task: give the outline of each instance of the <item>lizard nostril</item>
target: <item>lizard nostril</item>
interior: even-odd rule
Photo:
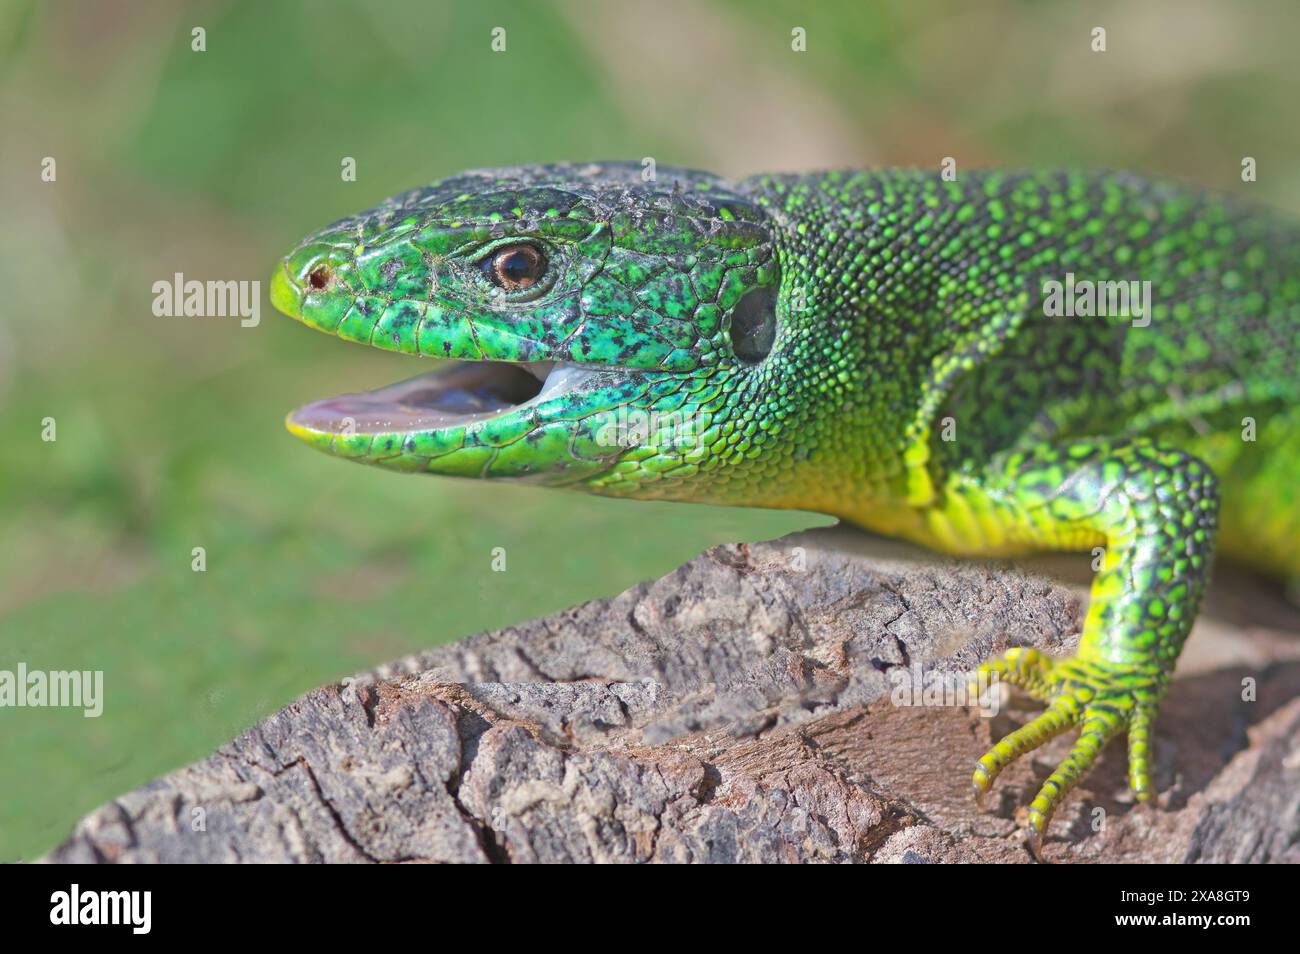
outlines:
[[[319,290],[325,288],[329,283],[332,277],[332,271],[328,265],[319,265],[310,272],[308,278],[309,285],[313,289]]]

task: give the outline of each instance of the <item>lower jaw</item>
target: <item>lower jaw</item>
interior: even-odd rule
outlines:
[[[412,379],[364,393],[342,395],[310,403],[292,412],[285,421],[288,430],[307,444],[332,455],[393,470],[478,478],[505,478],[561,486],[585,480],[611,467],[624,448],[604,446],[595,438],[595,419],[600,416],[600,388],[627,378],[618,372],[557,365],[538,367],[486,362],[460,362]],[[591,407],[588,417],[564,412]]]
[[[412,378],[367,392],[339,395],[310,403],[292,412],[288,420],[299,429],[330,434],[353,433],[377,435],[441,430],[473,425],[518,409],[536,405],[559,392],[566,384],[572,389],[575,378],[596,373],[550,362],[527,365],[493,362],[456,362]]]

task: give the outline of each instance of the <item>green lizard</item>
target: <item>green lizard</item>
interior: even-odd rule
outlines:
[[[468,173],[408,192],[312,235],[287,256],[272,278],[271,300],[284,313],[348,341],[455,361],[405,383],[312,403],[290,414],[287,427],[307,443],[342,457],[402,471],[524,481],[617,496],[817,510],[955,555],[1101,548],[1077,655],[1059,659],[1016,647],[983,668],[1044,700],[1045,712],[1003,739],[978,762],[973,783],[981,796],[1010,761],[1072,727],[1079,739],[1029,807],[1030,844],[1037,851],[1054,810],[1112,737],[1126,732],[1131,785],[1140,800],[1151,798],[1151,725],[1199,606],[1216,547],[1279,575],[1300,578],[1300,229],[1222,197],[1125,175],[967,173],[956,182],[916,170],[758,176],[734,183],[701,172],[663,168],[648,182],[637,164],[539,166]],[[1113,283],[1088,307],[1087,282],[1149,282],[1149,307],[1119,301]],[[1064,286],[1076,317],[1054,317]]]

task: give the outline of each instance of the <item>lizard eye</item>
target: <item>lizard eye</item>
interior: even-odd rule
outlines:
[[[537,284],[546,273],[547,261],[542,251],[533,244],[522,243],[501,247],[481,262],[480,266],[490,281],[495,285],[509,292],[526,290]]]

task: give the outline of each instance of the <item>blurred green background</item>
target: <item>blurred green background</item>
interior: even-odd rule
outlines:
[[[820,516],[611,501],[532,489],[408,477],[361,468],[308,451],[282,431],[283,413],[306,400],[408,377],[412,359],[345,345],[272,313],[264,287],[277,257],[310,230],[405,188],[469,167],[579,159],[652,157],[732,175],[833,166],[916,165],[1103,166],[1181,177],[1300,211],[1298,7],[1293,3],[794,2],[344,2],[1,2],[0,13],[0,668],[103,669],[105,714],[86,720],[78,710],[0,709],[0,860],[32,857],[59,842],[82,812],[208,751],[309,688],[411,651],[610,593],[660,574],[714,542],[766,538],[827,521]],[[154,317],[152,284],[178,272],[189,278],[263,280],[262,322]],[[1240,183],[1241,157],[1257,158],[1259,182]],[[489,571],[496,546],[509,552],[508,573]],[[1090,30],[1107,28],[1107,52],[1090,51]],[[190,571],[194,546],[207,548],[207,572]],[[794,26],[807,29],[807,53],[789,48]],[[342,157],[357,159],[357,182],[341,181]],[[491,52],[491,29],[506,28],[507,52]],[[57,159],[57,182],[40,181],[45,156]],[[205,28],[207,52],[190,51],[193,27]],[[57,420],[57,442],[40,440],[44,417]]]

